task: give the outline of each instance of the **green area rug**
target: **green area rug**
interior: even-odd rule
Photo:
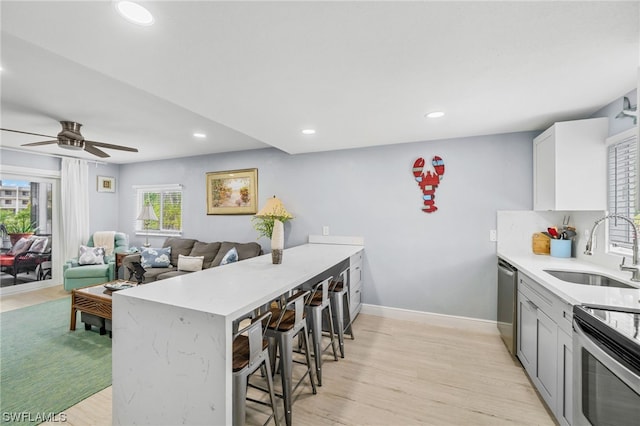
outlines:
[[[60,299],[0,314],[0,424],[37,424],[70,407],[112,384],[112,362],[111,339],[106,335],[100,335],[95,328],[91,331],[85,331],[83,323],[78,320],[77,331],[69,331],[70,311],[70,297]]]

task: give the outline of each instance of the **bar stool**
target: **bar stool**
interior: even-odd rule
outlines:
[[[318,385],[322,387],[322,355],[331,345],[335,361],[338,361],[336,346],[336,341],[332,316],[332,311],[329,296],[329,286],[333,277],[329,277],[315,285],[310,295],[306,300],[305,309],[307,313],[307,320],[312,337],[312,344],[314,348],[314,354],[316,369],[316,376],[318,381]],[[322,317],[323,313],[327,314],[327,323],[329,326],[330,337],[331,341],[325,348],[322,348],[322,329],[323,321]]]
[[[276,353],[279,349],[280,362],[279,367],[282,383],[282,396],[284,403],[286,426],[292,426],[292,397],[293,393],[308,375],[314,395],[318,392],[312,375],[313,371],[310,356],[307,326],[305,318],[305,298],[310,294],[309,290],[295,294],[285,301],[282,308],[271,308],[270,311],[273,316],[266,330],[265,334],[269,340],[269,350],[272,367],[275,367]],[[306,362],[306,371],[294,387],[292,373],[293,369],[293,340],[302,332]]]
[[[253,320],[251,324],[234,334],[233,343],[233,426],[245,425],[246,411],[246,400],[266,405],[265,402],[252,399],[247,397],[247,388],[248,378],[260,367],[267,379],[267,388],[271,402],[272,414],[267,421],[273,418],[277,426],[279,426],[271,369],[268,346],[268,342],[264,337],[263,325],[265,330],[272,317],[272,312],[267,312]]]
[[[349,289],[347,285],[347,278],[349,274],[350,268],[341,272],[338,279],[331,282],[329,292],[333,312],[334,326],[337,333],[341,357],[344,358],[344,334],[348,332],[354,341],[354,336],[352,326],[352,320],[350,314],[350,300]]]

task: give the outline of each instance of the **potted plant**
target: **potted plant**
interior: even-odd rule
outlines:
[[[9,215],[4,219],[4,223],[12,245],[13,245],[22,238],[27,238],[35,233],[37,229],[35,221],[31,220],[30,208],[27,207],[16,214]]]
[[[269,238],[271,241],[272,255],[274,264],[280,264],[282,260],[282,254],[284,247],[284,223],[293,218],[293,217],[284,207],[279,199],[275,197],[268,200],[266,204],[252,219],[253,227],[259,234],[258,238],[263,236]]]

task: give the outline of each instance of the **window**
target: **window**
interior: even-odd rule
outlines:
[[[137,199],[135,217],[138,217],[144,205],[150,204],[158,220],[136,220],[135,230],[142,234],[148,233],[158,235],[180,235],[182,231],[182,185],[172,184],[174,185],[142,186],[134,186],[137,192]]]
[[[636,198],[638,197],[637,176],[638,148],[637,129],[634,128],[606,140],[610,144],[608,148],[608,208],[609,214],[615,214],[631,218],[640,225],[640,212],[636,208]],[[623,252],[632,248],[632,227],[628,222],[611,218],[609,222],[609,243],[612,250]]]

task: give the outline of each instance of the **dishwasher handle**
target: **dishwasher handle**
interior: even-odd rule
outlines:
[[[503,273],[510,277],[514,275],[514,274],[518,271],[509,264],[500,259],[498,263],[498,267],[501,271]]]

